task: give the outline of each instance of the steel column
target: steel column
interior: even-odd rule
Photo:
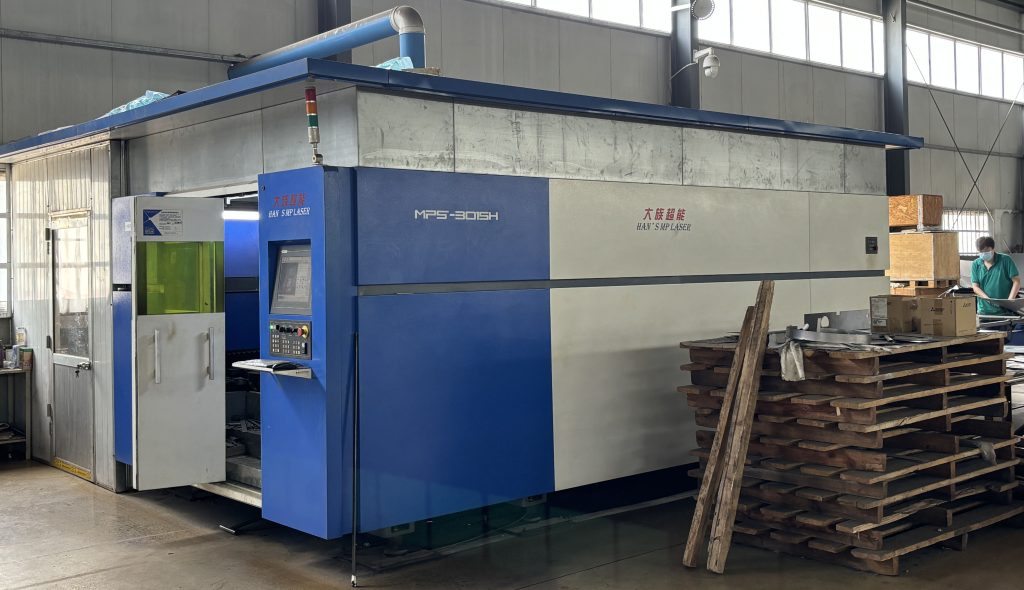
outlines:
[[[693,51],[698,48],[697,27],[697,21],[692,18],[688,8],[672,12],[672,28],[670,42],[670,75],[675,74],[682,68],[692,62]],[[700,108],[699,79],[700,67],[690,67],[685,71],[678,73],[671,81],[671,88],[670,105],[692,108]],[[690,0],[674,0],[673,5],[688,5]]]
[[[906,22],[907,0],[882,0],[882,8],[885,54],[885,73],[883,81],[884,131],[904,135],[909,135],[908,88],[906,70]],[[888,195],[910,194],[910,154],[908,150],[892,149],[886,152],[886,186]]]

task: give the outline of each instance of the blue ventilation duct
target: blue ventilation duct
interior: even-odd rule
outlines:
[[[364,19],[348,24],[232,65],[228,71],[228,78],[235,78],[301,59],[312,58],[324,58],[393,36],[399,35],[400,57],[409,57],[415,68],[425,68],[425,34],[422,19],[416,10],[408,6],[400,6]]]

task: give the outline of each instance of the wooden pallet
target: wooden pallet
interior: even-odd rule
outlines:
[[[763,522],[741,520],[737,525],[734,538],[737,542],[780,552],[839,564],[855,569],[886,575],[897,576],[900,572],[899,558],[926,548],[941,544],[961,551],[966,548],[968,534],[1009,519],[1024,513],[1024,503],[1017,502],[1010,505],[982,504],[965,510],[947,509],[950,521],[948,526],[937,527],[933,524],[924,524],[905,528],[897,527],[882,537],[877,547],[860,547],[848,542],[849,538],[833,536],[826,538],[792,530],[787,527],[776,528]]]
[[[947,289],[959,285],[959,277],[947,279],[924,279],[902,278],[896,278],[890,277],[890,286],[912,287],[927,288],[925,287]]]
[[[826,350],[809,347],[804,351],[805,369],[813,378],[795,384],[781,380],[777,355],[765,358],[743,470],[736,539],[763,547],[821,559],[879,573],[897,574],[899,556],[936,543],[964,544],[966,533],[1024,512],[1024,503],[1014,503],[1020,460],[1015,453],[1019,442],[1007,420],[1006,355],[1001,334],[983,334],[867,350]],[[725,368],[732,360],[732,342],[721,340],[681,343],[690,353],[690,362],[680,367],[691,373],[692,384],[678,388],[695,412],[698,427],[715,429],[720,421]],[[700,429],[694,452],[701,465],[690,475],[702,476],[717,433]]]
[[[937,297],[949,290],[949,287],[899,287],[890,285],[890,294],[893,295],[919,297]]]

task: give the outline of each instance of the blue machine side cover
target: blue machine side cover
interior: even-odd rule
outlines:
[[[356,172],[358,195],[357,209],[359,285],[482,281],[543,280],[549,278],[549,245],[548,179],[386,169],[360,168]]]
[[[554,489],[550,321],[549,293],[546,289],[359,297],[360,352],[361,530],[371,530],[548,492]]]

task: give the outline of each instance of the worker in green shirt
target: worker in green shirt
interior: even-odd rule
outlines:
[[[1012,315],[1014,313],[986,300],[991,299],[1016,299],[1020,286],[1020,279],[1017,267],[1009,256],[995,252],[995,243],[993,238],[989,236],[977,238],[976,245],[980,256],[973,262],[971,272],[971,280],[973,289],[978,298],[977,305],[979,315]]]

